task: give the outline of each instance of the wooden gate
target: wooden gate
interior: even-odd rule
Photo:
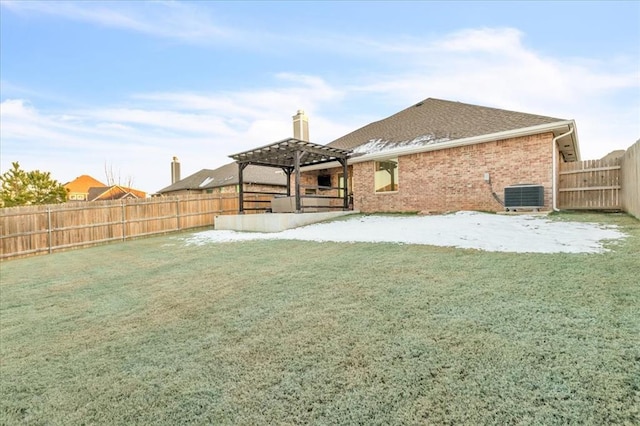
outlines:
[[[621,183],[620,181],[621,157],[612,159],[590,160],[578,162],[561,163],[559,171],[558,200],[558,208],[573,210],[583,209],[588,210],[618,210],[622,208],[620,196]]]

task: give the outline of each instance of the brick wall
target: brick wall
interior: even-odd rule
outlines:
[[[331,187],[339,187],[339,177],[343,172],[342,166],[338,168],[334,168],[308,171],[300,173],[300,184],[302,187],[307,186],[318,186],[318,175],[331,175]],[[310,189],[310,192],[314,194],[326,196],[336,197],[340,196],[339,191],[334,189],[330,190],[316,189]],[[343,201],[340,199],[330,199],[330,205],[335,206],[343,206]],[[295,196],[295,175],[291,174],[291,194]],[[348,176],[353,176],[353,166],[349,165],[347,169]],[[348,190],[348,194],[353,193],[353,188],[349,187]],[[304,194],[307,190],[303,188],[302,193]],[[352,185],[352,181],[348,181],[348,185]]]
[[[484,173],[489,173],[493,190],[500,199],[504,199],[504,186],[522,183],[542,184],[546,193],[544,210],[550,210],[552,206],[552,153],[551,149],[552,133],[543,134],[409,155],[399,157],[399,191],[391,193],[374,193],[374,161],[353,164],[353,178],[354,208],[364,212],[440,212],[464,210],[503,211],[504,207],[494,199],[489,185],[484,180]]]
[[[352,164],[347,169],[352,179],[352,187],[348,191],[353,194],[354,208],[363,212],[440,212],[466,210],[502,211],[504,207],[494,199],[491,189],[503,200],[505,186],[521,183],[542,184],[545,191],[545,210],[552,210],[552,154],[551,149],[552,133],[542,134],[408,155],[399,157],[398,174],[399,191],[390,193],[374,193],[374,161]],[[318,174],[331,174],[331,186],[338,186],[338,175],[342,173],[342,167],[326,170],[305,172],[301,174],[301,185],[316,186]],[[245,191],[287,191],[284,187],[245,184]],[[214,189],[214,193],[236,192],[236,184]],[[337,195],[337,191],[318,191],[321,195]],[[484,173],[489,173],[492,187],[484,181]],[[294,180],[292,175],[291,190],[295,192]],[[341,200],[332,200],[332,204],[341,205]],[[184,191],[193,194],[197,191]],[[181,192],[166,195],[175,195]]]

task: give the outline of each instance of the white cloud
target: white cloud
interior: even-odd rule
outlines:
[[[484,29],[466,29],[448,35],[442,40],[435,43],[431,46],[432,50],[437,52],[446,51],[460,53],[458,52],[476,54],[480,53],[499,54],[507,53],[513,55],[518,56],[523,54],[521,41],[523,33],[515,28],[486,28]]]
[[[9,168],[12,161],[19,161],[24,168],[47,170],[58,180],[66,182],[81,174],[89,174],[99,179],[104,173],[104,164],[108,163],[119,170],[121,175],[133,178],[134,185],[150,193],[169,185],[171,156],[179,156],[184,177],[203,168],[214,168],[231,161],[227,155],[292,136],[292,117],[300,107],[310,111],[330,110],[326,104],[339,100],[342,94],[320,78],[295,74],[284,74],[276,77],[276,86],[254,91],[200,94],[188,93],[163,93],[137,94],[127,102],[140,105],[125,107],[99,106],[93,109],[73,110],[53,113],[38,110],[22,99],[8,99],[1,103],[2,123],[1,136],[3,148],[2,169]],[[348,127],[319,113],[311,118],[312,133],[327,142],[347,131]]]
[[[422,51],[419,57],[408,57],[409,67],[402,67],[386,77],[372,74],[368,83],[353,89],[370,92],[392,92],[397,91],[415,98],[416,88],[429,92],[437,91],[449,94],[467,94],[468,98],[491,99],[493,95],[508,91],[513,99],[521,99],[523,95],[532,98],[567,101],[572,102],[569,97],[596,95],[622,89],[638,88],[640,84],[640,74],[635,63],[630,63],[623,69],[620,63],[612,64],[594,61],[588,62],[563,56],[549,57],[539,54],[522,44],[522,35],[517,29],[466,30],[455,33],[439,41],[433,41],[425,47],[402,44],[399,48],[402,56],[408,52]],[[393,47],[387,46],[387,50],[393,51]]]
[[[198,43],[211,43],[221,39],[228,39],[238,36],[235,30],[215,23],[213,18],[203,9],[194,7],[188,3],[167,1],[146,3],[140,2],[98,2],[58,1],[54,2],[46,1],[14,1],[4,0],[1,5],[17,13],[33,13],[56,16],[76,21],[87,22],[107,27],[123,29],[160,37],[169,38]]]

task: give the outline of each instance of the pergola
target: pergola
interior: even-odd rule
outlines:
[[[291,174],[295,175],[295,213],[301,213],[301,194],[300,171],[301,167],[317,165],[336,161],[343,166],[343,187],[339,188],[317,186],[321,189],[343,189],[343,209],[347,210],[349,206],[348,198],[347,159],[352,151],[317,144],[293,138],[289,138],[268,145],[228,156],[238,162],[239,178],[239,207],[240,213],[244,213],[244,205],[243,170],[249,165],[255,165],[279,168],[283,170],[287,177],[287,196],[291,197]],[[309,197],[323,197],[321,196],[305,196]]]

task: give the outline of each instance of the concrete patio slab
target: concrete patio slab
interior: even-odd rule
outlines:
[[[266,232],[264,233],[279,232],[288,229],[295,228],[336,218],[342,216],[359,213],[359,211],[337,211],[333,212],[297,213],[271,213],[257,214],[235,215],[221,215],[215,217],[214,228],[217,230],[227,230],[257,232]]]

